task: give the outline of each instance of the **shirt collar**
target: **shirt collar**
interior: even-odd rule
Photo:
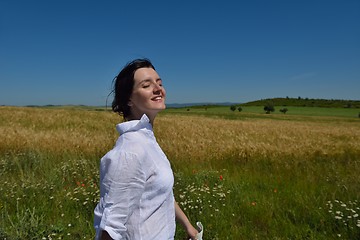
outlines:
[[[150,123],[150,121],[146,114],[143,114],[143,115],[140,120],[133,120],[121,123],[116,125],[116,128],[120,135],[125,133],[127,132],[141,130],[139,129],[145,128],[149,130],[152,130],[152,126]]]

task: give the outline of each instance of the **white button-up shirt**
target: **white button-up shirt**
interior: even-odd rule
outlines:
[[[174,176],[169,161],[158,144],[153,133],[151,125],[147,116],[143,115],[142,119],[125,122],[117,125],[116,127],[120,135],[113,149],[106,154],[101,160],[100,167],[100,200],[94,211],[94,226],[96,230],[96,239],[99,239],[103,230],[107,231],[110,236],[114,239],[148,240],[153,239],[159,240],[168,239],[174,239],[175,231],[175,212],[173,190]]]

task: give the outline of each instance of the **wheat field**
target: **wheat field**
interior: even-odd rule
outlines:
[[[172,164],[176,182],[174,187],[175,197],[193,223],[200,220],[205,228],[204,239],[350,239],[360,237],[359,203],[360,191],[360,122],[356,118],[284,116],[271,117],[248,114],[246,118],[228,119],[222,117],[220,112],[217,117],[169,113],[165,111],[155,119],[154,131],[158,141]],[[120,117],[108,111],[72,107],[58,108],[0,107],[0,179],[2,183],[0,189],[0,239],[92,239],[94,234],[92,226],[93,209],[98,199],[98,175],[99,159],[112,147],[118,136],[114,125],[122,121]],[[176,239],[184,239],[183,229],[177,228]]]

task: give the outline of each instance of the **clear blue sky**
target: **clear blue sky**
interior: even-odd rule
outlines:
[[[64,104],[105,105],[106,97],[111,90],[112,80],[126,63],[135,58],[146,57],[151,59],[163,80],[168,94],[166,103],[218,102],[242,102],[275,97],[298,97],[360,100],[360,0],[305,0],[189,1],[130,1],[110,0],[106,1],[84,0],[0,0],[0,105],[31,105]]]

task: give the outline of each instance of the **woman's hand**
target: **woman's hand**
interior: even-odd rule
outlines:
[[[188,239],[190,238],[192,240],[197,240],[196,237],[196,236],[198,233],[197,229],[192,226],[192,225],[185,214],[181,209],[177,203],[176,201],[175,204],[175,213],[177,221],[183,226],[185,231],[187,232],[188,238]]]
[[[196,229],[191,225],[187,227],[186,232],[187,230],[188,237],[187,239],[191,238],[189,239],[193,240],[197,240],[197,238],[196,237],[198,233],[197,229]]]

